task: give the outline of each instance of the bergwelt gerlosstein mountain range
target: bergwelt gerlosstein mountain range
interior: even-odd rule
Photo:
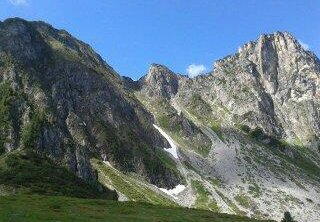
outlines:
[[[320,221],[320,127],[319,114],[320,102],[319,98],[320,62],[315,54],[303,48],[289,32],[278,32],[260,35],[257,40],[248,42],[235,53],[215,62],[212,72],[192,78],[174,73],[164,65],[152,64],[144,76],[138,81],[120,75],[111,67],[87,44],[78,40],[63,30],[58,30],[43,22],[29,22],[17,17],[0,22],[0,180],[0,194],[6,196],[40,195],[103,199],[125,201],[146,202],[170,209],[179,206],[208,210],[211,215],[235,214],[247,217],[235,217],[229,221],[251,221],[247,218],[282,220],[284,211],[289,211],[297,221]]]

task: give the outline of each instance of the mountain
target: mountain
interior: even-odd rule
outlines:
[[[250,42],[239,49],[238,53],[217,61],[211,73],[192,78],[175,74],[163,65],[151,65],[147,74],[138,81],[139,89],[134,89],[136,96],[155,117],[157,125],[167,133],[178,147],[178,162],[187,181],[187,188],[177,198],[185,206],[193,206],[223,212],[248,215],[258,218],[267,218],[280,219],[284,210],[291,211],[299,221],[319,221],[319,185],[320,179],[319,112],[320,108],[319,97],[320,65],[319,59],[312,52],[305,50],[293,36],[286,32],[278,32],[268,35],[261,35],[257,41]]]
[[[16,18],[6,20],[0,23],[0,29],[1,117],[1,152],[6,153],[14,150],[31,149],[39,154],[46,154],[56,163],[63,166],[86,181],[95,181],[97,176],[90,163],[90,158],[106,159],[119,169],[125,172],[133,172],[159,187],[172,188],[183,179],[173,167],[174,163],[159,147],[169,146],[167,142],[152,126],[153,117],[135,98],[131,93],[125,90],[121,77],[109,66],[86,44],[74,38],[65,31],[55,29],[49,25],[42,22],[29,22]]]
[[[237,214],[262,219],[281,219],[285,211],[290,211],[298,221],[320,221],[320,196],[319,93],[320,61],[312,52],[305,50],[291,34],[283,32],[260,36],[258,40],[247,44],[240,48],[238,53],[217,61],[212,72],[193,78],[177,74],[164,65],[152,64],[146,74],[138,82],[126,77],[122,77],[85,43],[81,42],[63,30],[58,30],[43,22],[30,22],[17,18],[11,18],[0,23],[0,195],[19,194],[54,195],[87,198],[112,199],[127,201],[147,202],[173,208],[178,206],[198,208],[219,213]]]

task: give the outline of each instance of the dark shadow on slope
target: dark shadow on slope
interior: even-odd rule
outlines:
[[[4,163],[0,168],[0,184],[13,188],[18,193],[37,194],[59,196],[65,196],[83,198],[93,198],[117,200],[117,195],[115,191],[108,190],[98,183],[88,183],[67,170],[66,168],[56,165],[52,160],[45,156],[41,156],[31,151],[28,151],[23,153],[11,154],[5,157]]]

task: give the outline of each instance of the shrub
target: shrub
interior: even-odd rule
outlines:
[[[285,212],[284,214],[284,218],[280,221],[283,222],[295,222],[292,217],[290,213],[291,212]]]
[[[1,84],[0,85],[0,155],[4,153],[5,151],[4,145],[6,141],[7,135],[9,129],[12,124],[12,120],[14,116],[13,117],[12,106],[13,102],[17,99],[17,94],[14,92],[9,83],[3,83]]]
[[[250,128],[249,126],[242,124],[238,127],[244,132],[247,133],[249,133],[251,129]]]
[[[22,143],[26,148],[30,148],[34,147],[34,143],[38,136],[41,130],[41,129],[47,122],[44,114],[36,111],[35,110],[32,114],[32,116],[30,122],[25,128],[22,133]]]

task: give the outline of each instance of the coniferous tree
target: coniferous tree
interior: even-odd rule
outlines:
[[[293,218],[290,213],[291,212],[285,212],[284,214],[284,218],[280,221],[283,222],[295,222],[293,219]]]

